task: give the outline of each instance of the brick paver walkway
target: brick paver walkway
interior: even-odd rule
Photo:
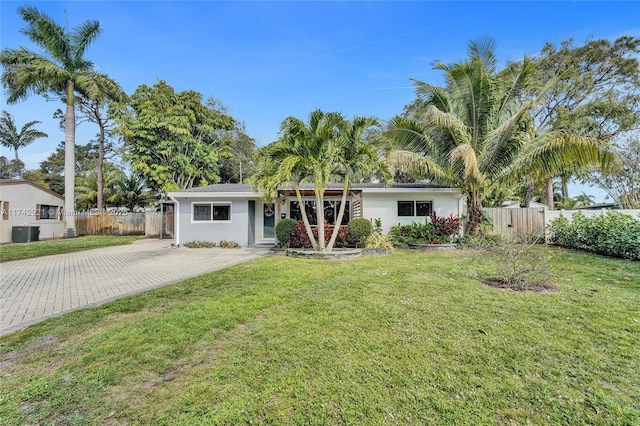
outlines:
[[[0,336],[21,329],[50,317],[59,315],[76,309],[99,304],[127,295],[158,287],[256,258],[266,254],[269,249],[257,248],[227,249],[202,249],[170,248],[171,240],[140,240],[130,245],[110,247],[59,255],[0,263]]]

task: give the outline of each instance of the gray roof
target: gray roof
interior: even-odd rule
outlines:
[[[241,193],[245,192],[250,193],[254,193],[253,187],[249,184],[214,184],[206,186],[192,188],[178,191],[174,191],[178,193],[210,192],[217,193],[215,192],[226,193]]]
[[[178,193],[254,193],[255,191],[250,184],[214,184],[206,186],[196,187],[174,192]],[[421,183],[395,183],[388,186],[388,188],[401,189],[418,189],[437,188],[442,189],[447,187],[444,186]],[[384,183],[352,183],[350,189],[385,188]],[[343,185],[340,183],[330,183],[328,189],[342,189]],[[310,183],[300,184],[300,189],[313,189],[314,185]],[[280,189],[294,189],[289,186],[281,186]]]

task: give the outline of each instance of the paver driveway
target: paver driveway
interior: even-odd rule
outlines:
[[[139,240],[130,245],[102,248],[66,254],[0,263],[0,335],[6,334],[51,317],[80,308],[100,304],[127,295],[158,287],[256,258],[269,253],[267,248],[211,249],[170,248],[171,240]]]

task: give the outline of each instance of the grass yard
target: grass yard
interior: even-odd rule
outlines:
[[[16,243],[4,245],[0,245],[0,262],[40,257],[43,256],[68,253],[96,248],[128,244],[143,237],[137,236],[85,236],[76,238],[47,240],[25,243]]]
[[[374,256],[335,262],[269,257],[93,308],[55,318],[0,339],[0,424],[156,424],[163,425],[312,424],[582,425],[640,425],[640,263],[553,249],[556,291],[547,294],[505,291],[481,285],[477,278],[490,275],[489,264],[468,252],[432,253],[401,251],[391,256]]]

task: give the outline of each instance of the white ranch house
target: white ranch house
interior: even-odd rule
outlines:
[[[63,215],[64,197],[27,180],[17,180],[1,179],[0,184],[0,205],[1,209],[0,230],[0,243],[7,243],[12,241],[12,231],[14,227],[38,227],[40,239],[61,238],[64,233],[64,221]]]
[[[222,240],[237,241],[242,247],[257,244],[275,244],[274,225],[282,218],[301,219],[296,193],[290,188],[281,188],[274,202],[269,203],[248,184],[215,184],[168,193],[168,197],[175,202],[175,243],[179,245],[191,241],[203,241],[218,242]],[[353,184],[347,197],[347,205],[342,224],[346,225],[351,218],[362,217],[372,220],[381,218],[385,234],[393,225],[422,221],[434,210],[439,216],[452,214],[459,217],[463,214],[464,198],[458,189],[446,188],[423,184],[394,184],[388,187],[381,184],[367,183],[363,184]],[[342,184],[331,184],[325,195],[324,217],[334,226],[342,193]],[[312,186],[306,185],[301,187],[307,213],[311,211],[312,225],[315,225],[315,197]]]

